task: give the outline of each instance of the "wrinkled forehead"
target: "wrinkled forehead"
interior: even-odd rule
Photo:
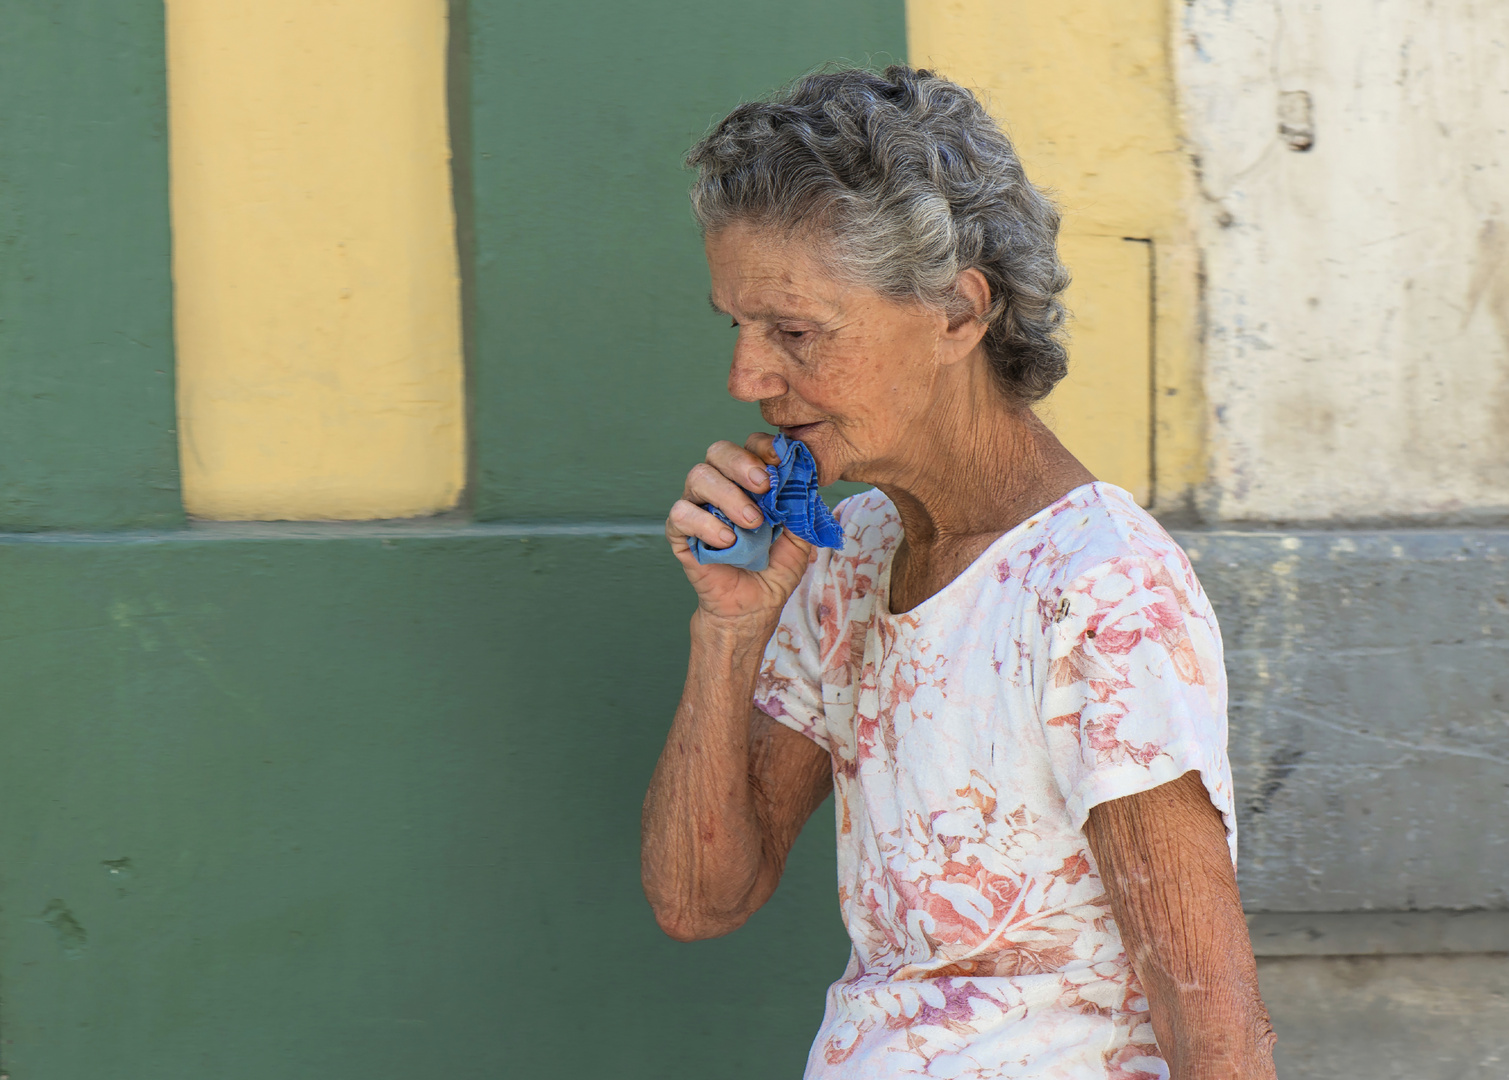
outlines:
[[[827,261],[821,244],[814,238],[739,223],[708,233],[704,239],[712,285],[708,298],[714,310],[740,318],[751,319],[796,315],[811,318],[824,317],[842,309],[857,287],[838,278]]]

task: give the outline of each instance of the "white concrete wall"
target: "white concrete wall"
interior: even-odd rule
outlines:
[[[1358,520],[1443,515],[1466,518],[1509,512],[1509,3],[1504,0],[1192,0],[1176,4],[1175,50],[1182,111],[1202,186],[1196,213],[1205,263],[1205,346],[1211,464],[1202,502],[1208,516],[1227,520]],[[1279,130],[1281,102],[1295,110],[1306,92],[1313,105],[1314,147],[1300,153]]]

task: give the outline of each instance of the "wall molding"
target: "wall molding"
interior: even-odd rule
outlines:
[[[1255,955],[1260,957],[1466,954],[1509,953],[1509,910],[1485,910],[1465,911],[1434,910],[1430,911],[1278,912],[1248,913],[1247,923]]]

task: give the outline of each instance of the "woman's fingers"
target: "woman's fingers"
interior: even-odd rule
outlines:
[[[673,542],[694,537],[715,548],[726,548],[735,542],[736,536],[728,526],[702,507],[684,498],[674,503],[668,518],[667,536]]]
[[[768,488],[768,478],[764,462],[759,455],[728,441],[721,441],[709,447],[706,462],[743,488],[760,494]]]
[[[710,464],[704,463],[694,467],[688,475],[684,498],[694,504],[715,506],[734,522],[747,528],[757,527],[763,520],[763,516],[747,491]]]
[[[779,464],[780,457],[774,448],[774,442],[775,436],[766,432],[757,432],[751,434],[747,440],[744,449],[751,454],[759,458],[764,464],[773,465]]]
[[[726,548],[736,541],[735,533],[706,508],[714,507],[739,527],[757,528],[765,519],[754,498],[770,488],[766,462],[773,464],[779,460],[773,449],[774,437],[766,433],[755,433],[743,448],[724,439],[709,447],[705,462],[693,467],[687,475],[682,498],[673,505],[666,524],[667,537],[683,561],[690,557],[687,541],[694,537],[713,548]],[[799,555],[805,561],[804,546]]]

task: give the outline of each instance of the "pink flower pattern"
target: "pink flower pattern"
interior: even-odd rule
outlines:
[[[1093,482],[1007,532],[947,588],[903,615],[889,613],[889,571],[902,528],[892,505],[878,490],[847,500],[837,512],[847,538],[842,551],[819,550],[768,647],[755,697],[758,707],[830,751],[835,779],[839,904],[853,944],[849,968],[832,988],[805,1075],[810,1079],[844,1077],[1037,1078],[1041,1080],[1151,1080],[1167,1076],[1142,993],[1122,946],[1083,828],[1090,807],[1199,770],[1226,824],[1235,859],[1231,780],[1226,753],[1225,682],[1218,626],[1188,560],[1170,537],[1118,487]]]

